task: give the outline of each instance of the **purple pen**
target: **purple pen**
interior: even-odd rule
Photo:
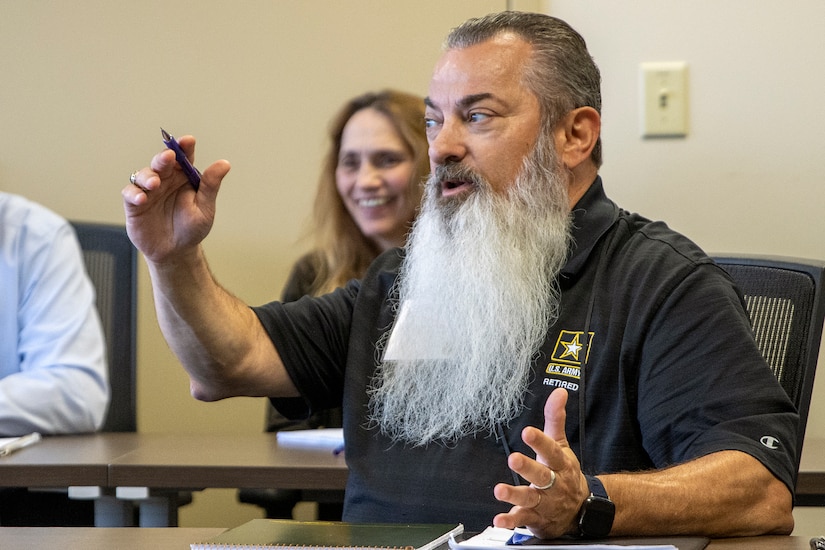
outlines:
[[[192,186],[196,192],[198,191],[201,178],[199,171],[194,167],[188,159],[178,143],[173,136],[172,136],[162,128],[161,129],[164,144],[170,149],[175,152],[176,160],[183,170]]]

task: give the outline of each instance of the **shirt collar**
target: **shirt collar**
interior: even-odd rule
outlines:
[[[596,244],[612,225],[619,215],[619,207],[607,197],[604,191],[601,177],[597,176],[593,183],[572,210],[571,232],[572,240],[570,257],[561,272],[562,278],[575,277],[586,263]]]

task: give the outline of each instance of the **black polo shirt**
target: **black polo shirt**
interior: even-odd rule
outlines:
[[[739,450],[754,456],[792,489],[797,414],[755,346],[744,305],[730,278],[693,243],[664,225],[622,210],[606,197],[599,177],[573,210],[574,249],[560,276],[561,311],[537,357],[523,414],[503,430],[510,449],[534,455],[518,437],[524,425],[543,426],[543,405],[549,393],[559,386],[568,389],[567,433],[572,449],[582,458],[584,472],[593,474],[661,468],[722,450]],[[478,434],[448,446],[434,444],[419,449],[391,441],[366,426],[367,388],[376,366],[375,343],[392,323],[393,315],[386,298],[396,278],[403,252],[397,248],[378,257],[362,281],[355,281],[327,296],[253,308],[273,341],[303,399],[272,401],[287,415],[300,416],[317,409],[343,405],[347,461],[350,471],[343,519],[350,521],[413,522],[463,522],[468,530],[481,530],[510,505],[494,500],[493,485],[514,482],[506,463],[505,446],[492,434]],[[579,407],[584,406],[585,448],[581,448]],[[759,442],[767,436],[781,444],[768,447]],[[589,343],[583,334],[590,308]],[[585,390],[580,373],[586,356]]]

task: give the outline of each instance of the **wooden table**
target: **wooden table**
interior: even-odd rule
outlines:
[[[183,550],[189,548],[189,544],[211,538],[224,531],[219,528],[68,528],[50,527],[30,528],[0,527],[0,549],[57,548],[64,550],[108,550],[112,549],[137,550]],[[792,537],[755,537],[712,540],[707,549],[712,550],[809,550],[809,536],[794,536]]]
[[[132,501],[139,504],[139,521],[141,526],[160,527],[177,525],[177,511],[181,490],[198,490],[206,488],[228,488],[345,489],[348,472],[343,456],[337,456],[327,449],[313,449],[279,445],[274,434],[250,434],[213,434],[161,435],[143,434],[137,447],[112,461],[109,467],[108,485],[115,488],[115,495],[122,502]],[[121,510],[115,509],[112,513],[117,515],[102,515],[96,524],[121,525]]]
[[[158,488],[203,488],[208,487],[261,488],[344,489],[348,474],[344,458],[327,450],[278,445],[275,434],[265,433],[241,434],[176,434],[98,433],[81,435],[44,437],[41,442],[0,459],[0,487],[45,487],[98,486],[112,488],[127,486],[146,486]]]
[[[139,525],[149,527],[176,526],[180,492],[208,488],[261,488],[344,489],[348,473],[344,458],[326,450],[279,446],[275,434],[183,434],[100,433],[84,435],[45,437],[41,442],[0,459],[0,487],[66,487],[71,498],[95,500],[95,524],[100,527],[130,526],[133,522],[133,506],[139,506]]]
[[[108,528],[14,527],[0,527],[0,549],[49,549],[72,550],[188,550],[191,543],[202,541],[220,534],[225,529],[217,528]]]
[[[707,548],[710,550],[810,550],[809,542],[813,535],[811,536],[793,536],[789,537],[775,536],[752,537],[721,539],[712,540]]]
[[[310,449],[293,446],[287,447],[278,444],[274,434],[200,434],[176,435],[139,434],[139,445],[111,461],[109,468],[108,486],[115,487],[188,488],[249,488],[344,489],[348,474],[344,458],[324,449]]]
[[[39,442],[0,459],[0,487],[32,487],[109,486],[109,464],[118,457],[140,446],[140,439],[134,433],[95,434],[45,437]]]

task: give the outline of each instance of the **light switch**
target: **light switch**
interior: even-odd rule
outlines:
[[[675,137],[687,135],[688,105],[687,66],[686,62],[645,62],[640,65],[641,95],[641,132],[644,137]]]

